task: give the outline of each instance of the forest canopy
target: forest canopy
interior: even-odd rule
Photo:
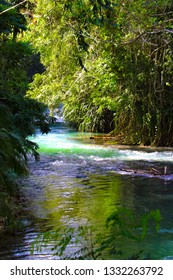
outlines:
[[[31,41],[33,45],[41,54],[41,59],[46,69],[44,73],[35,75],[34,80],[29,89],[28,95],[47,104],[52,110],[62,103],[64,116],[67,122],[74,125],[77,129],[85,131],[111,132],[115,135],[123,135],[126,143],[137,144],[167,146],[173,145],[173,101],[172,97],[173,83],[172,77],[173,67],[172,59],[173,45],[173,0],[149,0],[76,0],[70,1],[36,0],[35,4],[26,37]]]

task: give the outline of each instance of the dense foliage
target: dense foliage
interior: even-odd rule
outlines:
[[[19,197],[18,192],[18,186],[14,183],[15,181],[16,175],[27,174],[27,154],[31,153],[37,157],[37,145],[27,139],[28,136],[33,134],[37,126],[44,132],[48,132],[48,128],[44,114],[45,106],[37,101],[27,98],[25,94],[28,88],[29,74],[29,70],[32,64],[33,51],[28,43],[22,43],[17,36],[22,34],[20,33],[26,29],[26,21],[24,17],[19,11],[13,9],[0,15],[0,226],[6,222],[7,226],[12,228],[14,227],[15,217],[18,215],[19,209],[16,204]],[[0,4],[0,13],[9,7],[5,1],[2,1],[4,5]],[[7,1],[13,4],[16,1]]]
[[[44,74],[37,74],[28,94],[33,97],[48,104],[51,109],[56,108],[59,103],[64,103],[64,115],[67,121],[82,130],[109,132],[112,131],[116,134],[123,135],[125,142],[136,144],[141,143],[148,145],[152,144],[165,146],[173,145],[173,110],[172,97],[173,83],[172,79],[173,67],[173,39],[173,0],[148,0],[126,0],[122,1],[116,0],[77,0],[69,1],[37,0],[35,9],[29,26],[30,30],[28,34],[34,45],[40,51],[43,62],[46,68]]]
[[[0,0],[0,7],[0,147],[0,212],[10,220],[13,204],[13,193],[17,190],[11,182],[16,175],[27,171],[26,162],[28,151],[36,155],[36,145],[28,140],[28,136],[33,134],[36,126],[41,128],[42,132],[47,132],[48,128],[45,122],[44,107],[41,103],[47,104],[52,111],[60,104],[64,104],[63,113],[66,120],[80,130],[87,131],[112,132],[113,135],[121,135],[125,143],[166,146],[173,145],[173,100],[172,96],[173,86],[173,0],[167,0],[123,0],[64,0],[32,0],[28,1],[16,0]],[[39,57],[34,54],[33,47],[41,54],[41,60],[45,67],[38,67]]]

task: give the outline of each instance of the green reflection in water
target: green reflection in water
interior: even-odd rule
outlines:
[[[87,250],[91,250],[93,246],[92,241],[97,248],[96,243],[100,242],[100,238],[103,239],[107,238],[112,230],[112,228],[107,229],[105,224],[107,217],[117,210],[122,208],[125,203],[133,210],[133,186],[126,187],[122,182],[120,176],[110,174],[109,176],[96,174],[90,174],[86,179],[78,178],[74,178],[62,177],[53,173],[53,175],[47,175],[46,182],[50,182],[45,186],[44,195],[44,201],[42,202],[43,212],[47,213],[43,231],[47,231],[46,236],[48,244],[53,238],[55,243],[59,240],[61,235],[65,235],[68,241],[71,235],[75,236],[74,239],[78,239],[78,244],[71,244],[68,248],[65,254],[69,255],[69,251],[73,251],[70,246],[73,246],[74,252],[80,248],[84,248],[87,242]],[[118,255],[116,245],[117,241],[120,237],[120,230],[115,227],[115,233],[111,234],[111,239],[113,235],[113,241],[110,242],[115,245],[114,254]],[[108,248],[104,248],[104,258],[110,259],[109,245]],[[128,203],[126,202],[128,196],[129,198]],[[79,235],[80,237],[80,245],[79,242]],[[132,226],[134,228],[134,221]]]
[[[138,151],[129,150],[123,151],[111,148],[107,148],[96,145],[82,143],[71,138],[72,134],[59,134],[57,139],[57,134],[51,134],[49,139],[38,135],[35,140],[40,146],[40,151],[44,153],[50,153],[56,157],[57,165],[53,174],[50,172],[42,176],[42,181],[44,181],[44,198],[41,204],[42,209],[40,212],[45,213],[44,225],[41,230],[47,233],[51,232],[49,238],[55,238],[55,242],[59,237],[58,230],[69,238],[75,234],[80,235],[80,226],[86,226],[84,230],[90,238],[93,233],[95,238],[97,233],[111,235],[115,234],[115,245],[118,244],[118,248],[122,248],[126,255],[119,256],[118,258],[126,258],[133,253],[137,253],[145,247],[147,252],[152,252],[154,258],[158,259],[172,254],[173,250],[172,244],[172,240],[169,240],[169,251],[163,252],[168,247],[164,241],[168,240],[168,237],[157,235],[155,232],[150,234],[145,240],[140,241],[132,240],[129,242],[128,238],[118,236],[117,241],[117,229],[112,228],[106,231],[105,222],[107,217],[113,212],[123,207],[127,207],[133,210],[136,216],[136,221],[138,216],[138,209],[140,209],[140,214],[145,209],[149,210],[155,208],[155,199],[158,182],[147,179],[143,180],[139,179],[139,184],[137,179],[123,176],[103,170],[103,175],[100,174],[101,170],[96,169],[98,165],[104,162],[106,167],[114,168],[117,163],[116,159],[154,160],[159,161],[166,157],[166,160],[172,160],[172,155],[165,153]],[[117,258],[116,254],[107,251],[106,257],[109,259]],[[87,176],[84,178],[75,178],[79,173],[75,171],[82,166],[80,174]],[[82,235],[81,246],[85,244],[86,238]],[[92,174],[94,165],[94,173],[98,170],[98,174]],[[51,234],[55,232],[54,236]],[[113,157],[114,161],[111,161]],[[62,165],[58,165],[62,162]]]
[[[65,225],[69,224],[72,225],[73,223],[82,224],[89,220],[92,225],[99,227],[104,224],[105,221],[108,216],[113,211],[120,205],[123,203],[124,195],[120,178],[116,176],[110,178],[104,175],[90,175],[87,179],[71,178],[62,178],[55,175],[51,175],[52,181],[56,181],[56,185],[54,184],[48,184],[45,189],[45,200],[42,205],[48,212],[49,219],[47,220],[54,226]],[[132,200],[132,194],[131,197]]]

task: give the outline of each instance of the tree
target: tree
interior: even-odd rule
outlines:
[[[3,221],[9,228],[13,228],[15,223],[15,218],[18,214],[18,208],[16,204],[16,198],[19,197],[18,192],[18,188],[15,182],[16,175],[27,174],[27,157],[28,153],[32,153],[36,157],[38,156],[36,144],[28,140],[28,136],[32,135],[35,131],[36,127],[40,128],[43,133],[49,131],[46,119],[45,110],[46,106],[34,100],[28,98],[25,94],[28,88],[28,83],[29,79],[28,72],[29,67],[31,67],[33,51],[29,43],[18,41],[16,36],[20,30],[26,30],[24,16],[15,10],[10,10],[0,16],[1,25],[0,36],[0,104],[0,194],[0,222]],[[0,9],[5,11],[8,5],[0,6]]]
[[[115,134],[123,134],[126,142],[135,144],[142,143],[146,145],[154,144],[155,145],[173,145],[172,130],[172,28],[172,0],[163,1],[159,0],[143,1],[145,0],[130,1],[108,0],[56,1],[38,0],[35,12],[35,17],[37,21],[30,24],[31,36],[34,46],[39,49],[46,70],[43,75],[36,75],[33,83],[28,94],[38,100],[46,102],[50,108],[56,107],[60,101],[64,103],[64,115],[67,121],[74,124],[78,129],[97,131],[113,130]]]

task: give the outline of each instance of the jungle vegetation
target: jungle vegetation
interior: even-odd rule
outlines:
[[[18,0],[0,0],[0,7],[0,194],[0,219],[9,221],[18,213],[15,209],[15,195],[17,189],[12,182],[17,175],[27,173],[27,153],[37,154],[37,146],[28,140],[28,136],[33,134],[37,126],[44,132],[48,132],[48,127],[45,121],[45,105],[53,111],[59,104],[63,104],[63,114],[66,121],[77,129],[84,131],[103,132],[122,136],[124,143],[164,146],[173,146],[173,100],[172,96],[173,86],[173,0],[72,0],[30,0],[26,1]],[[40,55],[43,66],[39,66],[38,54]]]
[[[5,225],[8,230],[14,230],[16,218],[19,215],[20,209],[18,201],[20,197],[19,186],[15,183],[17,175],[27,174],[27,155],[30,153],[37,157],[37,145],[34,143],[28,140],[28,137],[34,133],[36,127],[40,128],[42,132],[48,132],[48,126],[46,122],[45,109],[45,105],[35,100],[26,97],[26,92],[28,88],[29,81],[31,80],[30,70],[33,66],[33,59],[36,55],[28,42],[22,42],[19,38],[23,32],[27,29],[26,25],[27,23],[25,18],[19,10],[12,9],[5,13],[1,13],[9,8],[16,1],[0,1],[0,228]]]
[[[31,40],[33,45],[41,54],[41,59],[46,69],[43,74],[36,74],[28,92],[29,96],[46,103],[50,109],[56,108],[59,103],[64,103],[63,111],[66,121],[83,131],[112,132],[113,135],[122,135],[125,142],[131,144],[138,144],[164,146],[173,146],[173,100],[172,96],[173,84],[173,0],[167,0],[83,0],[64,1],[44,0],[36,0],[33,12],[33,17],[30,22],[27,37]]]

